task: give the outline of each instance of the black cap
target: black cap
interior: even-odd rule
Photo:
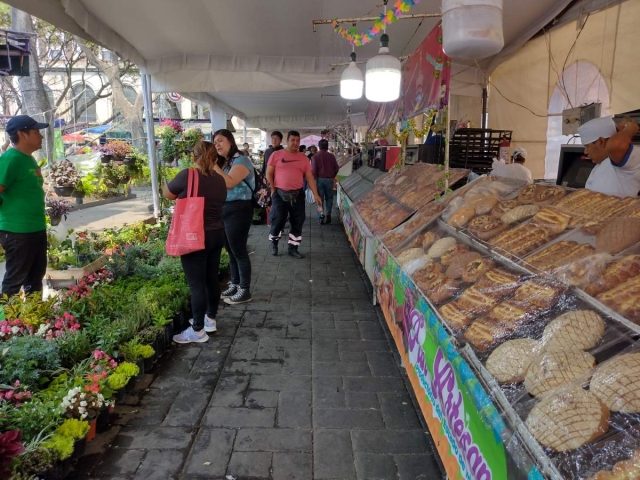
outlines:
[[[13,135],[22,130],[33,129],[38,130],[47,128],[50,124],[37,122],[36,120],[29,116],[25,115],[19,115],[12,118],[7,122],[5,129],[8,135]]]

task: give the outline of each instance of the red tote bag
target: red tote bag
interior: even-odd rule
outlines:
[[[182,199],[177,199],[171,224],[169,231],[165,249],[167,254],[171,256],[180,256],[204,249],[205,245],[204,222],[204,197],[198,197],[199,185],[199,173],[194,169],[189,169],[188,176],[188,182],[187,197]]]

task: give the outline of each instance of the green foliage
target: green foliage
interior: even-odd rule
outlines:
[[[17,409],[13,408],[5,412],[0,412],[5,414],[3,419],[4,423],[3,427],[9,430],[14,429],[19,429],[25,439],[31,439],[35,438],[39,435],[45,435],[53,431],[62,421],[60,405],[60,401],[53,394],[50,397],[37,395],[33,397],[31,401],[24,403],[21,408]]]
[[[229,257],[228,253],[225,248],[222,251],[219,269],[220,272],[225,272],[229,270]]]
[[[128,362],[122,362],[115,368],[115,373],[122,375],[128,378],[137,376],[140,372],[139,368],[136,364]]]
[[[120,348],[120,352],[126,361],[131,362],[136,362],[141,359],[150,358],[155,353],[152,347],[142,344],[139,338],[135,338],[123,344]]]
[[[63,436],[69,437],[75,440],[80,440],[86,437],[87,433],[89,432],[90,426],[88,422],[82,420],[74,419],[67,419],[57,428],[56,433]]]
[[[59,459],[57,453],[49,449],[41,447],[34,451],[26,453],[21,457],[21,467],[25,472],[32,473],[44,473],[54,468]]]
[[[129,381],[128,377],[120,373],[113,373],[108,376],[107,381],[110,388],[115,391],[119,390],[125,387]]]
[[[13,338],[0,346],[0,383],[11,384],[16,380],[20,380],[23,386],[32,390],[38,390],[50,380],[46,376],[60,367],[61,362],[57,343],[49,341],[37,336],[22,336]]]
[[[74,446],[74,439],[70,437],[58,434],[55,434],[42,443],[42,447],[50,450],[55,453],[59,460],[63,460],[71,456],[73,452]]]
[[[55,298],[43,301],[41,294],[35,293],[26,296],[24,299],[17,295],[11,297],[3,296],[0,300],[0,304],[3,308],[6,319],[21,319],[24,323],[33,327],[37,330],[39,326],[45,323],[47,319],[52,317],[53,313],[53,305]]]
[[[55,340],[58,345],[62,366],[66,368],[70,368],[88,357],[92,350],[92,343],[88,333],[85,329],[75,331],[66,333]]]

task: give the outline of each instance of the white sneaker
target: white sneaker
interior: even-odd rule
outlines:
[[[212,333],[217,331],[217,326],[216,321],[215,319],[211,319],[207,316],[205,315],[204,326],[204,330],[208,333]],[[189,321],[189,325],[193,325],[193,319],[192,317]]]
[[[202,343],[207,342],[209,338],[205,331],[201,331],[199,334],[195,332],[191,326],[181,333],[173,336],[173,341],[180,344],[197,343]]]

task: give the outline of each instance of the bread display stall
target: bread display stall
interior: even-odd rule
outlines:
[[[640,451],[640,351],[636,342],[640,329],[640,263],[640,201],[541,184],[519,187],[486,176],[454,193],[453,198],[431,204],[432,218],[415,216],[377,240],[374,288],[448,475],[452,478],[480,478],[625,479],[638,478]]]

